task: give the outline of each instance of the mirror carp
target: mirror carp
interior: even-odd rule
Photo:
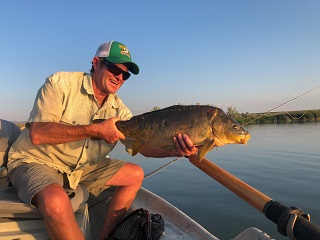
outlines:
[[[179,133],[188,135],[196,147],[199,147],[198,157],[201,161],[207,153],[215,146],[214,137],[220,141],[220,146],[227,144],[246,144],[250,138],[250,134],[236,121],[230,117],[221,109],[216,107],[205,105],[174,105],[166,108],[141,114],[133,117],[129,120],[116,122],[116,127],[126,136],[134,139],[132,146],[132,156],[136,155],[144,146],[150,146],[163,149],[170,149],[175,148],[172,138]]]

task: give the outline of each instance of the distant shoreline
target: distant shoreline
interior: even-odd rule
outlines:
[[[278,124],[299,123],[316,122],[320,122],[320,109],[316,109],[318,110],[310,110],[288,111],[279,112],[261,113],[247,113],[237,114],[236,116],[232,116],[233,118],[241,124]]]

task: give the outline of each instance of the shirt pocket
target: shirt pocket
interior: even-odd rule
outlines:
[[[85,125],[90,124],[90,120],[92,115],[92,113],[89,108],[85,108],[81,109],[76,109],[66,110],[61,117],[61,118],[60,122],[63,123],[74,125]]]
[[[112,118],[118,116],[118,112],[117,109],[113,108],[109,108],[107,109],[103,109],[99,110],[96,114],[95,113],[93,119],[107,119]]]

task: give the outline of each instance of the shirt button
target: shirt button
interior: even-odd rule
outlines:
[[[76,121],[72,121],[73,124],[76,124]]]

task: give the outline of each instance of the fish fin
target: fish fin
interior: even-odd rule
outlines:
[[[144,147],[144,142],[138,140],[134,140],[132,144],[132,156],[135,156],[138,152],[139,154],[140,150]]]
[[[212,140],[207,142],[199,149],[198,153],[198,157],[200,161],[204,158],[207,153],[213,148],[214,144],[214,140]]]

